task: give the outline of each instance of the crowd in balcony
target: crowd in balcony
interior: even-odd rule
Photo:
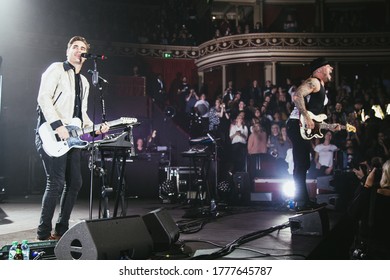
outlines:
[[[110,42],[114,41],[119,42],[151,44],[196,46],[208,40],[229,35],[265,32],[321,32],[321,30],[314,30],[315,22],[308,23],[295,12],[282,12],[274,22],[269,22],[265,25],[260,21],[254,22],[251,15],[238,21],[232,18],[213,19],[210,10],[204,12],[201,16],[197,14],[197,7],[194,1],[169,0],[157,2],[149,5],[140,1],[120,2],[114,3],[102,0],[95,0],[83,1],[74,5],[62,3],[52,5],[50,1],[43,0],[31,7],[37,11],[22,19],[24,28],[55,35],[70,36],[80,34],[91,40],[97,40]],[[385,31],[386,27],[382,20],[377,18],[373,21],[372,16],[364,14],[364,9],[345,10],[326,11],[324,32],[372,32]],[[41,16],[41,11],[45,11],[45,17]]]

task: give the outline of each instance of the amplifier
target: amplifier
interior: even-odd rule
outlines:
[[[198,176],[195,175],[200,173],[200,167],[195,168],[193,167],[180,166],[182,167],[164,167],[164,171],[166,176],[166,180],[173,181],[178,191],[178,193],[184,193],[188,191],[189,190],[190,180],[194,181],[197,177]]]

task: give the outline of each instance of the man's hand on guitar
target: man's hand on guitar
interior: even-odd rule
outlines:
[[[68,130],[65,126],[61,126],[57,128],[55,129],[57,130],[55,130],[58,136],[61,140],[67,140],[70,136]]]
[[[98,129],[95,133],[96,135],[103,134],[109,131],[110,127],[107,123],[102,123],[99,129],[99,131]]]
[[[338,124],[334,124],[334,125],[329,127],[331,131],[339,131],[343,128],[342,127],[341,125],[337,123]]]
[[[309,115],[307,116],[305,116],[305,128],[308,129],[313,129],[315,128],[315,124],[314,122]]]

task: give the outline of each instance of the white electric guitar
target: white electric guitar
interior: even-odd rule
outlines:
[[[86,147],[90,143],[87,141],[81,140],[80,136],[97,130],[100,128],[101,124],[96,125],[82,129],[81,128],[81,120],[78,118],[73,118],[70,124],[65,126],[68,130],[70,137],[66,140],[61,140],[56,132],[51,128],[50,124],[46,122],[41,125],[38,130],[39,135],[42,141],[42,145],[45,152],[50,156],[54,157],[58,157],[63,155],[68,152],[72,148],[82,148]],[[137,124],[137,118],[120,117],[119,119],[107,122],[107,123],[111,128],[116,126],[123,125],[128,125],[128,126]]]
[[[353,126],[349,124],[344,125],[334,124],[329,124],[324,122],[325,119],[327,119],[327,115],[323,114],[316,115],[309,111],[308,112],[310,117],[314,122],[315,126],[313,129],[307,128],[306,122],[305,119],[301,113],[300,120],[301,125],[300,128],[300,132],[303,139],[309,140],[313,138],[322,138],[323,136],[322,129],[326,129],[330,130],[334,129],[334,128],[339,125],[342,129],[348,130],[346,131],[355,133],[357,129]]]

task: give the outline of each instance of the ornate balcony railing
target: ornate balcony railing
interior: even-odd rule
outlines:
[[[230,63],[261,61],[281,61],[289,62],[310,60],[315,56],[325,56],[337,61],[390,61],[390,33],[273,33],[252,33],[247,34],[222,37],[217,39],[214,39],[197,46],[146,45],[119,43],[113,43],[108,46],[101,46],[103,51],[108,54],[122,56],[132,56],[163,57],[163,53],[170,53],[172,58],[189,59],[195,59],[197,65],[200,69]],[[96,42],[98,46],[100,42]]]
[[[194,59],[200,70],[220,65],[243,62],[265,61],[272,62],[303,62],[310,61],[313,57],[323,55],[334,61],[353,61],[370,62],[374,61],[385,62],[390,62],[390,33],[250,33],[223,37],[208,41],[198,46],[184,46],[164,45],[136,44],[117,42],[92,41],[93,51],[97,53],[103,53],[108,56],[139,56],[161,58],[164,53],[170,53],[173,59]],[[23,34],[23,38],[29,46],[42,49],[42,38],[34,34]],[[50,49],[62,48],[64,38],[60,37],[51,39],[52,44],[44,46]]]

